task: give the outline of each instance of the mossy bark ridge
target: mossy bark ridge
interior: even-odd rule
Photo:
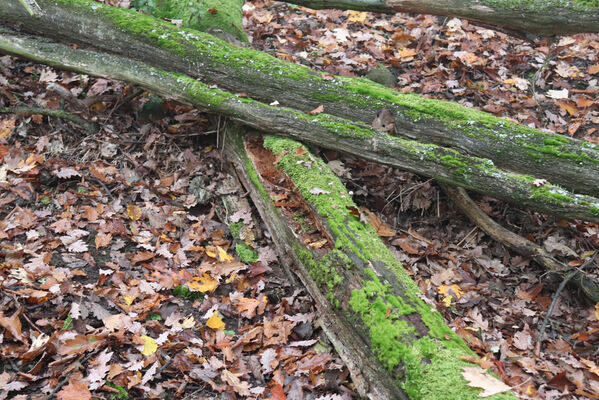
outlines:
[[[404,94],[365,79],[340,77],[312,71],[306,67],[279,60],[262,52],[230,45],[208,34],[176,27],[166,22],[128,10],[120,9],[85,0],[38,0],[44,14],[32,18],[17,0],[5,0],[0,10],[0,21],[18,23],[25,30],[123,55],[168,71],[179,72],[235,93],[244,92],[253,98],[268,103],[277,101],[282,105],[306,112],[323,105],[326,113],[358,122],[370,124],[384,107],[395,115],[395,135],[421,142],[451,147],[475,156],[492,160],[494,166],[544,179],[575,192],[599,196],[599,146],[520,125],[498,117],[453,103],[423,98],[413,94]]]

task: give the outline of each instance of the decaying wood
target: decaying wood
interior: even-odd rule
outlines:
[[[550,272],[557,274],[563,279],[570,273],[572,269],[563,263],[559,261],[537,244],[518,235],[501,226],[484,213],[470,197],[464,189],[450,186],[445,184],[440,184],[443,190],[468,218],[485,232],[492,238],[515,252],[533,260]],[[595,303],[599,301],[599,288],[597,284],[580,272],[571,278],[569,278],[588,299]]]
[[[285,136],[323,147],[346,152],[363,158],[434,178],[442,182],[497,197],[534,210],[572,219],[580,219],[599,222],[599,200],[593,197],[569,192],[548,182],[535,185],[535,177],[508,172],[495,167],[492,161],[462,154],[453,149],[394,137],[366,125],[326,114],[311,115],[288,108],[273,107],[257,101],[212,88],[199,81],[180,74],[172,73],[130,59],[82,49],[77,49],[33,36],[13,32],[0,29],[0,50],[50,65],[92,75],[122,80],[144,87],[157,94],[192,105],[202,110],[220,114],[241,122],[245,125],[278,135]]]
[[[242,132],[231,130],[227,135],[229,142],[226,148],[263,219],[267,225],[279,252],[292,261],[293,268],[317,303],[327,333],[331,335],[337,349],[361,384],[361,393],[369,398],[386,399],[406,398],[415,399],[435,398],[468,399],[475,398],[479,390],[469,387],[461,374],[462,368],[473,366],[459,358],[473,355],[461,338],[448,328],[437,311],[422,300],[420,291],[395,257],[378,238],[374,229],[355,215],[357,208],[341,183],[324,162],[310,154],[300,143],[284,139],[267,138],[263,146],[260,138],[253,136],[244,141]],[[313,226],[320,226],[326,232],[302,232],[293,216],[305,211],[309,207],[309,214],[318,220]],[[515,399],[512,393],[504,393],[491,398]],[[402,353],[403,362],[397,363],[395,357]],[[280,207],[274,205],[284,196],[285,200]],[[310,188],[314,183],[324,187]]]
[[[38,0],[44,15],[31,17],[17,0],[4,0],[0,13],[0,22],[6,24],[16,24],[22,29],[42,35],[95,48],[129,57],[168,71],[176,71],[234,93],[245,93],[252,98],[268,104],[275,102],[305,112],[313,110],[322,105],[325,113],[369,125],[384,108],[391,112],[393,119],[388,122],[396,135],[423,143],[431,143],[446,147],[452,147],[472,155],[492,160],[495,167],[543,178],[575,192],[599,196],[599,146],[520,125],[491,115],[452,103],[401,93],[364,79],[340,77],[312,71],[305,67],[277,59],[259,51],[233,46],[201,32],[176,27],[166,22],[128,10],[116,8],[85,0]],[[354,136],[354,132],[345,132],[339,129],[339,135]]]

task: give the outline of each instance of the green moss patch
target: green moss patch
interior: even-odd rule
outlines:
[[[305,200],[314,208],[325,223],[335,239],[335,248],[319,260],[312,252],[297,244],[294,249],[311,274],[333,305],[345,308],[350,319],[357,317],[362,321],[357,324],[367,327],[367,334],[376,357],[395,378],[412,399],[431,399],[435,398],[468,399],[476,398],[480,390],[468,387],[461,373],[463,367],[472,365],[460,360],[458,356],[472,354],[462,339],[447,327],[439,313],[420,299],[420,291],[402,266],[379,238],[372,227],[363,223],[349,212],[355,205],[341,182],[320,159],[313,156],[301,145],[293,140],[265,136],[264,147],[276,154],[278,161],[277,166],[290,177]],[[351,291],[349,299],[340,298],[336,288],[342,278],[353,273],[348,266],[360,262],[363,273],[360,285]],[[380,276],[375,266],[380,264],[391,269],[398,281],[390,282]],[[512,393],[491,397],[497,399],[515,399]]]

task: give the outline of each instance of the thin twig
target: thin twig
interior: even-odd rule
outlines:
[[[545,317],[538,335],[535,347],[535,356],[539,356],[540,352],[540,348],[545,332],[549,319],[557,303],[558,298],[568,282],[577,274],[582,272],[583,269],[594,261],[598,253],[599,252],[595,251],[592,257],[577,269],[571,272],[563,279],[555,293],[552,301]]]
[[[81,118],[73,114],[64,111],[33,107],[0,107],[0,113],[10,113],[26,115],[31,115],[36,114],[65,119],[83,127],[88,133],[94,133],[98,130],[96,125]]]

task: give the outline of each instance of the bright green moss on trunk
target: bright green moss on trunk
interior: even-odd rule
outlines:
[[[159,18],[164,18],[177,20],[181,20],[183,27],[205,32],[213,33],[215,29],[220,29],[231,34],[238,39],[244,42],[248,42],[247,36],[242,26],[242,12],[243,0],[133,0],[132,7]]]
[[[412,399],[471,399],[476,397],[480,390],[468,387],[461,374],[462,368],[473,366],[460,360],[459,356],[472,354],[461,338],[448,328],[439,313],[420,299],[420,291],[395,257],[378,237],[372,227],[361,222],[357,217],[350,215],[348,209],[356,207],[341,182],[320,159],[313,156],[298,142],[267,136],[264,141],[264,147],[272,151],[278,158],[277,166],[291,178],[297,189],[321,217],[336,240],[334,254],[341,252],[354,262],[361,260],[364,274],[361,278],[361,286],[354,289],[346,303],[349,307],[347,311],[361,319],[376,357],[388,370]],[[296,251],[314,279],[335,306],[345,303],[343,299],[334,298],[337,278],[348,272],[346,264],[334,255],[317,261],[311,252],[297,245]],[[384,281],[375,271],[377,264],[382,264],[393,271],[398,280],[392,283]],[[424,335],[418,333],[413,324],[402,318],[417,312],[427,331]],[[495,399],[516,399],[512,394],[501,394],[491,398]]]

